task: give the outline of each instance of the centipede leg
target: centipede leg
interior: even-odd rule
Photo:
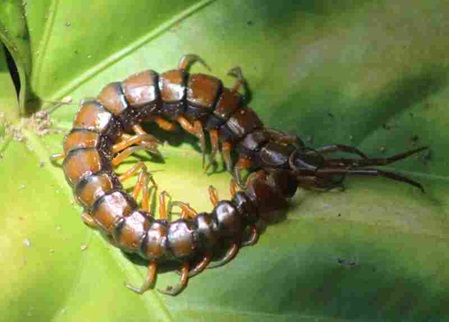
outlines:
[[[240,158],[239,158],[235,166],[234,167],[234,172],[233,170],[234,177],[237,183],[240,187],[244,187],[245,186],[242,180],[242,171],[249,168],[250,167],[252,163],[251,159],[250,159],[246,157],[242,157]]]
[[[298,147],[304,147],[305,145],[303,141],[296,135],[292,135],[281,132],[277,130],[273,129],[266,128],[264,131],[266,133],[270,136],[270,138],[279,143],[286,144],[290,144],[294,145]]]
[[[186,262],[181,268],[181,272],[180,283],[174,286],[167,286],[165,290],[158,289],[158,291],[164,294],[173,296],[177,295],[183,290],[184,290],[188,283],[189,275],[189,266],[190,266],[188,262]]]
[[[159,127],[160,128],[166,131],[167,131],[171,132],[176,130],[177,127],[175,123],[172,123],[166,120],[161,117],[155,117],[153,120]]]
[[[233,243],[228,250],[223,258],[216,262],[208,266],[209,269],[216,268],[224,265],[231,261],[236,256],[239,251],[239,246],[237,243]]]
[[[124,139],[112,147],[112,151],[113,153],[117,153],[124,150],[129,147],[135,144],[142,144],[142,146],[147,147],[151,151],[157,151],[157,146],[160,142],[150,134],[139,134],[137,135],[131,136],[123,135]],[[160,154],[159,151],[158,154]]]
[[[124,173],[119,176],[119,181],[123,182],[129,179],[139,173],[138,179],[134,187],[132,195],[135,200],[138,196],[142,190],[142,207],[145,211],[149,211],[149,199],[152,190],[157,191],[157,185],[152,175],[147,168],[143,162],[139,161],[138,163]],[[148,186],[151,181],[152,186],[149,190]]]
[[[238,191],[239,190],[239,186],[238,185],[234,179],[231,179],[230,182],[230,194],[232,198],[233,198]]]
[[[94,229],[98,229],[98,225],[95,221],[91,215],[86,212],[84,212],[81,214],[81,218],[84,223],[85,224],[89,227]]]
[[[162,220],[167,220],[167,197],[171,199],[170,195],[165,191],[163,191],[159,196],[159,218]]]
[[[181,210],[181,219],[192,218],[193,218],[197,215],[197,211],[190,206],[189,204],[179,201],[171,201],[168,208],[169,208],[169,213],[171,213],[173,205],[174,206],[178,206]]]
[[[178,123],[179,123],[184,130],[193,135],[197,136],[199,140],[202,153],[202,157],[203,170],[205,166],[205,164],[206,143],[203,128],[200,121],[194,121],[192,125],[188,120],[181,116],[177,118]]]
[[[141,150],[148,150],[148,148],[144,146],[133,146],[127,148],[121,152],[112,159],[111,163],[113,167],[116,167],[121,163],[129,156],[134,153]]]
[[[218,131],[216,130],[212,130],[209,132],[211,147],[211,152],[209,158],[209,163],[205,166],[204,171],[206,172],[210,166],[216,162],[216,155],[219,150],[219,142]]]
[[[184,55],[180,60],[179,65],[178,63],[178,68],[182,70],[187,70],[193,63],[197,62],[204,66],[204,67],[210,71],[211,69],[203,59],[197,55],[193,54],[186,54],[188,55]]]
[[[119,176],[119,181],[122,182],[122,183],[136,175],[137,173],[143,169],[147,170],[145,165],[142,161],[138,161],[134,166],[123,173]]]
[[[151,191],[155,190],[155,194],[156,192],[157,186],[151,176],[151,174],[146,174],[144,181],[142,192],[142,209],[147,212],[151,211],[150,210],[150,201]],[[153,184],[151,188],[148,187],[151,180]]]
[[[242,71],[240,67],[238,66],[237,66],[230,69],[227,74],[231,76],[233,76],[237,78],[237,79],[233,87],[232,88],[233,91],[238,91],[245,83]]]
[[[251,225],[251,234],[249,238],[240,245],[245,246],[251,246],[256,244],[259,238],[259,233],[257,229],[256,225]]]
[[[64,158],[65,158],[65,153],[57,153],[59,154],[54,154],[50,156],[50,161],[51,163],[55,163],[55,162]]]
[[[139,294],[142,294],[149,289],[154,287],[154,285],[156,278],[157,268],[157,264],[155,261],[151,261],[149,264],[146,278],[144,284],[139,288],[138,288],[127,283],[125,283],[125,286],[131,290]]]
[[[239,66],[235,66],[237,67],[232,68],[228,71],[228,75],[236,77],[237,79],[233,87],[232,88],[233,91],[239,91],[242,87],[243,89],[243,98],[242,100],[244,105],[247,105],[251,98],[251,93],[247,83],[243,75],[241,68]]]
[[[136,124],[135,123],[132,127],[133,131],[138,135],[149,135],[140,125]]]
[[[208,189],[209,195],[210,200],[213,206],[216,207],[219,202],[218,193],[216,189],[216,188],[211,185]]]
[[[200,262],[191,270],[190,269],[189,276],[190,278],[195,276],[205,270],[210,263],[212,258],[212,254],[210,252],[206,252],[204,255],[204,256]]]
[[[222,145],[222,153],[226,168],[228,172],[232,172],[232,166],[231,151],[232,147],[231,143],[227,142],[223,142]]]

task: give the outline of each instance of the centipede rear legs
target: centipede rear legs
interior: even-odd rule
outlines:
[[[171,196],[165,191],[162,191],[159,196],[159,219],[168,220],[173,212],[173,207],[177,206],[181,208],[181,218],[195,217],[196,211],[187,204],[179,201],[173,201]],[[181,282],[174,287],[169,286],[164,290],[157,289],[160,292],[169,295],[176,295],[180,293],[187,285],[188,279],[188,272],[189,262],[182,264],[181,271]],[[156,279],[157,263],[151,261],[149,264],[147,276],[146,280],[141,288],[129,287],[129,288],[138,293],[141,294],[148,289],[153,287]]]
[[[207,266],[210,269],[219,267],[224,265],[234,259],[237,254],[238,254],[240,247],[241,241],[240,243],[240,238],[235,238],[231,243],[231,244],[223,257],[217,261]],[[217,190],[212,186],[210,186],[208,190],[210,199],[213,206],[215,207],[218,205],[218,201],[219,199]]]

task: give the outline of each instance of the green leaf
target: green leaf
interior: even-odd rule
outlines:
[[[19,133],[3,147],[3,159],[0,161],[0,180],[3,193],[0,194],[1,247],[0,315],[9,321],[95,321],[190,320],[444,320],[449,315],[449,258],[447,193],[449,192],[447,163],[449,158],[446,140],[449,135],[448,111],[446,106],[449,99],[447,41],[445,32],[449,21],[449,6],[438,1],[29,1],[25,6],[28,46],[17,47],[17,56],[14,56],[19,69],[28,70],[25,60],[16,59],[30,54],[32,63],[28,92],[34,92],[45,109],[70,95],[73,102],[51,114],[55,127],[69,129],[81,98],[96,96],[104,85],[145,69],[163,71],[174,68],[182,54],[198,53],[212,68],[212,72],[231,86],[235,80],[225,74],[232,67],[240,65],[252,91],[251,104],[266,125],[300,135],[312,147],[338,142],[358,146],[371,155],[382,157],[427,144],[430,150],[391,167],[423,183],[426,192],[382,178],[349,178],[344,192],[317,193],[301,190],[293,199],[284,219],[267,227],[256,246],[242,249],[235,260],[222,268],[208,271],[190,280],[188,288],[175,299],[152,290],[139,297],[124,287],[125,280],[140,286],[147,270],[140,263],[132,261],[79,221],[81,209],[72,202],[72,193],[66,183],[61,170],[48,162],[49,154],[60,152],[63,133],[40,136],[31,120],[9,126],[8,133]],[[152,162],[142,155],[161,190],[166,190],[177,200],[187,201],[199,211],[210,211],[207,188],[211,184],[217,187],[221,198],[228,198],[229,173],[202,174],[197,142],[185,134],[163,134],[171,144],[162,148],[165,163]],[[156,287],[175,284],[179,277],[174,273],[160,273]],[[132,157],[119,173],[138,159]],[[193,71],[205,71],[201,66],[194,66]],[[10,26],[18,16],[11,13]],[[26,142],[17,142],[22,135]]]
[[[4,137],[6,128],[7,119],[12,119],[17,114],[18,110],[18,101],[15,88],[9,71],[5,55],[3,48],[0,48],[0,82],[2,85],[0,88],[0,140]]]
[[[21,113],[25,113],[25,102],[32,97],[29,84],[29,78],[31,70],[30,43],[24,9],[21,1],[13,0],[2,0],[0,3],[0,41],[9,51],[17,66],[17,70],[21,85],[19,106],[15,103],[7,104],[0,109],[3,112],[7,113],[9,117],[17,117]],[[7,71],[6,64],[1,67],[1,71]]]

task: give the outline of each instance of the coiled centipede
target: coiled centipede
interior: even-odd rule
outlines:
[[[85,208],[81,218],[86,224],[99,230],[117,247],[128,253],[136,253],[148,262],[148,274],[141,288],[126,285],[139,294],[153,287],[159,263],[176,260],[181,266],[180,284],[160,291],[174,296],[186,287],[189,278],[209,267],[216,248],[228,247],[223,258],[214,263],[214,268],[232,260],[242,246],[256,244],[258,237],[256,223],[262,215],[285,207],[298,188],[326,190],[341,186],[346,175],[382,176],[407,183],[422,189],[420,184],[400,174],[369,167],[388,164],[405,158],[427,148],[420,148],[386,158],[370,158],[354,147],[337,144],[314,149],[307,147],[299,138],[265,127],[254,111],[246,105],[244,98],[238,91],[244,82],[240,69],[235,67],[230,73],[238,77],[234,88],[226,88],[218,78],[203,74],[189,74],[188,67],[195,62],[205,63],[197,55],[185,55],[180,61],[178,68],[161,74],[149,70],[135,74],[123,81],[107,84],[96,99],[83,101],[73,123],[73,127],[64,140],[63,153],[53,156],[54,160],[64,158],[62,168],[77,200]],[[170,212],[165,192],[160,194],[159,219],[149,212],[150,181],[155,184],[144,163],[140,162],[120,176],[112,170],[127,157],[141,148],[156,154],[158,141],[139,126],[145,122],[155,122],[164,130],[174,130],[176,122],[188,132],[198,137],[203,154],[203,167],[206,144],[204,130],[210,135],[211,148],[210,162],[214,161],[220,147],[226,166],[243,190],[237,191],[237,185],[232,185],[232,200],[219,201],[215,190],[210,187],[209,192],[214,208],[210,213],[197,213],[185,203],[177,202],[182,211],[180,219],[169,222],[166,215]],[[131,196],[123,189],[122,182],[136,175],[138,179]],[[358,158],[326,158],[325,155],[334,152],[353,154]],[[244,181],[241,176],[244,169],[253,171]],[[234,148],[237,153],[237,162],[233,164],[231,152]],[[141,209],[136,199],[142,193]]]

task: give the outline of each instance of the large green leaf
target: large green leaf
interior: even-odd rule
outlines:
[[[257,246],[243,249],[234,261],[222,268],[208,271],[191,280],[186,291],[174,299],[151,291],[140,297],[123,287],[124,280],[140,285],[145,275],[145,267],[133,262],[108,244],[96,233],[84,227],[78,217],[81,208],[71,203],[72,197],[61,170],[48,162],[48,156],[61,150],[62,134],[38,135],[28,120],[8,126],[27,140],[24,144],[3,134],[3,158],[0,162],[0,180],[3,192],[0,196],[1,245],[2,249],[0,315],[13,321],[35,320],[39,321],[218,320],[443,320],[448,318],[449,254],[447,207],[449,153],[445,143],[449,134],[447,102],[449,97],[447,43],[449,6],[439,1],[255,1],[99,1],[27,1],[20,24],[25,23],[30,42],[16,48],[20,57],[30,57],[31,69],[24,60],[16,59],[18,70],[31,70],[29,81],[20,79],[29,93],[34,93],[44,108],[69,95],[74,102],[51,115],[56,127],[69,128],[81,98],[95,96],[106,83],[124,78],[134,72],[149,68],[161,71],[174,68],[181,55],[194,52],[204,58],[213,69],[212,73],[231,85],[234,80],[226,75],[228,68],[241,66],[252,90],[251,104],[267,125],[297,134],[313,146],[337,142],[355,145],[374,155],[388,155],[420,145],[430,145],[430,152],[399,163],[394,167],[424,184],[425,194],[411,187],[383,179],[360,178],[348,180],[346,192],[320,193],[301,191],[295,196],[284,220],[267,227]],[[161,190],[166,189],[177,199],[186,200],[199,210],[210,211],[206,188],[212,183],[226,199],[229,174],[203,175],[196,141],[180,133],[164,136],[172,145],[161,147],[166,163],[147,162]],[[157,287],[175,283],[178,277],[175,273],[159,274]],[[13,26],[19,16],[3,9],[0,20]],[[17,41],[0,33],[14,45]],[[199,66],[194,66],[195,71],[205,71]],[[13,111],[13,104],[4,108]]]

